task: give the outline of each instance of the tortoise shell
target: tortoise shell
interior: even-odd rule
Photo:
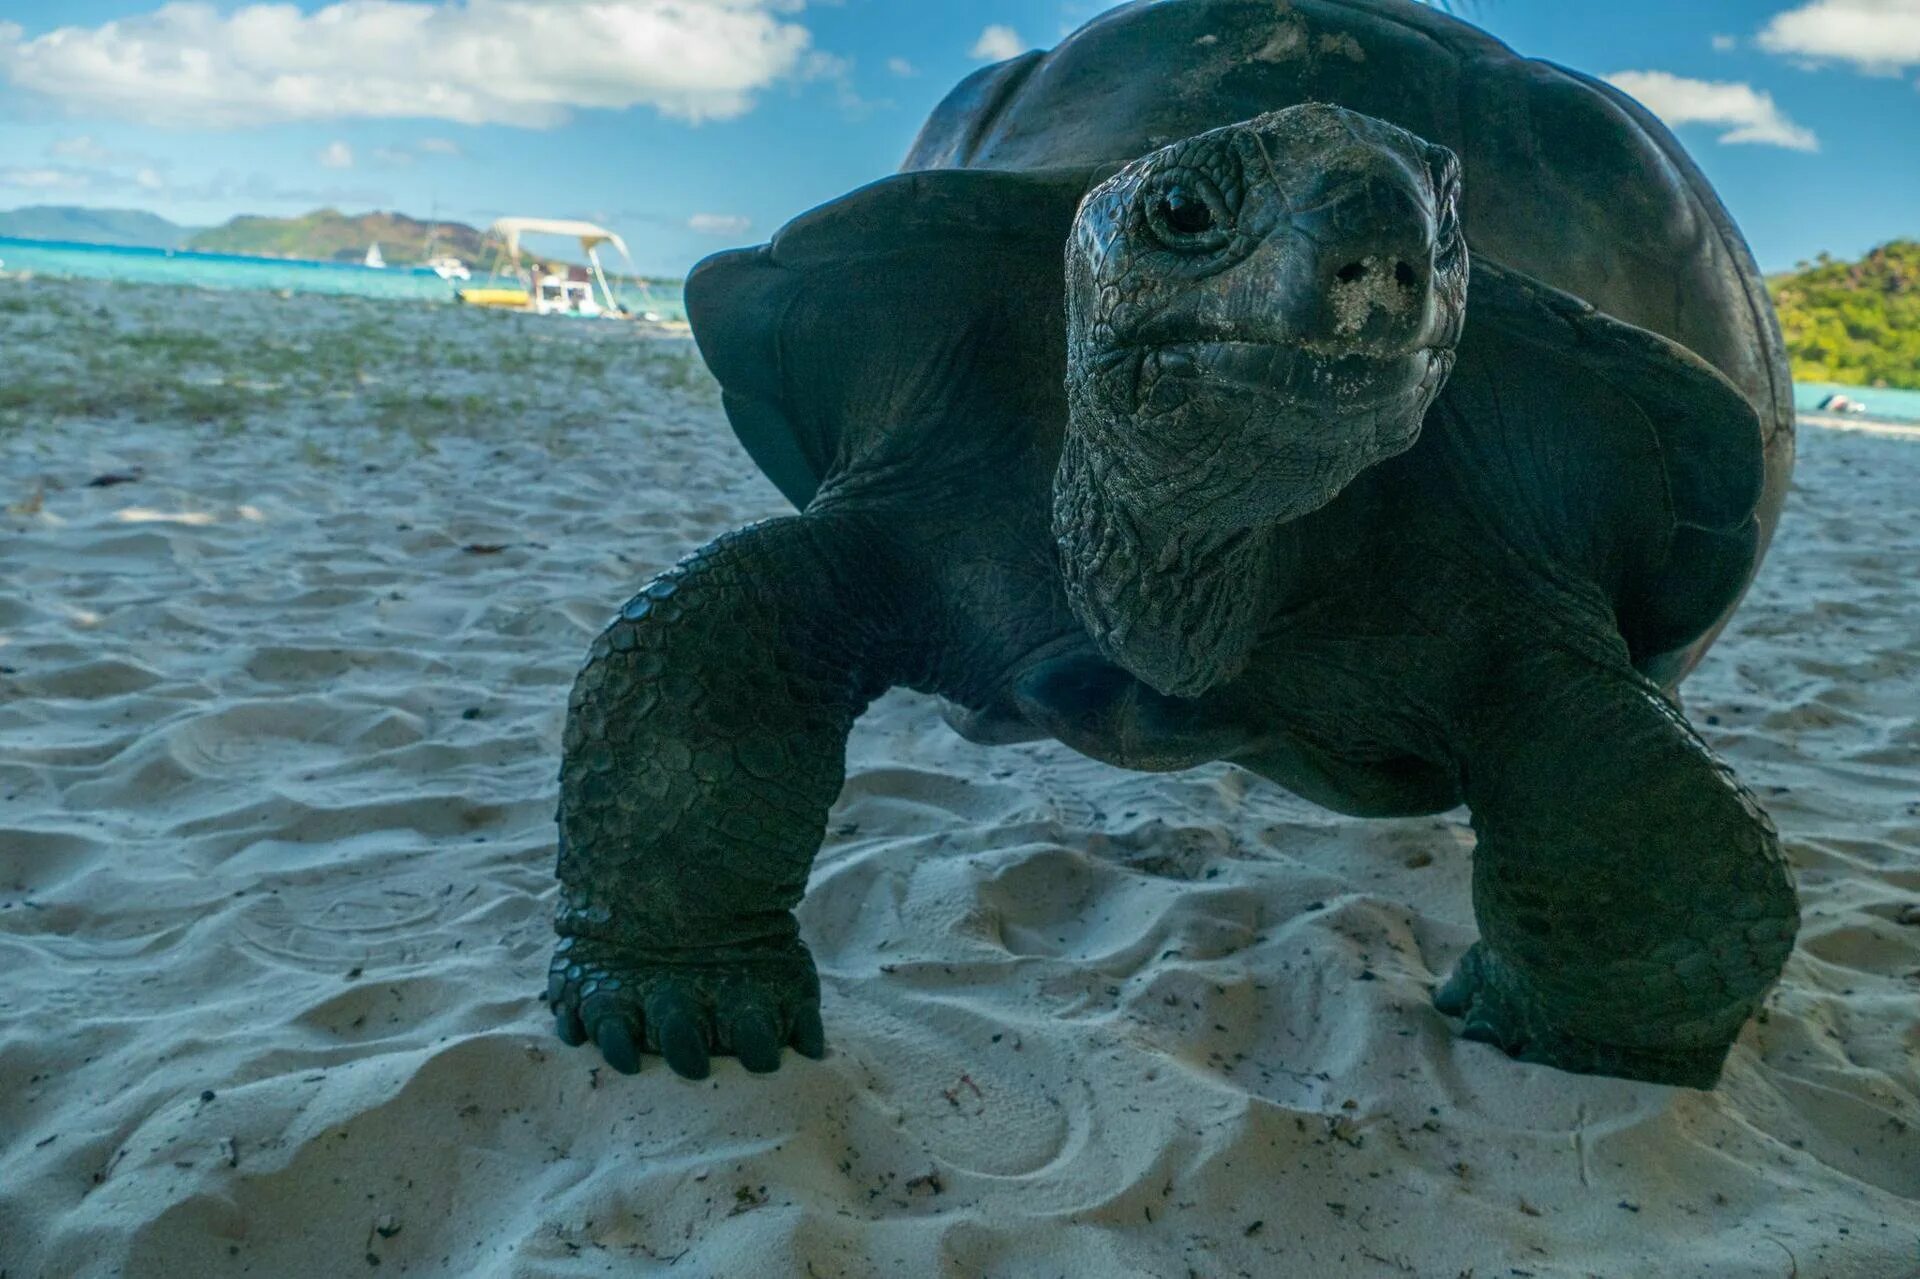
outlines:
[[[848,412],[847,374],[821,374],[819,365],[929,349],[945,331],[1020,352],[993,367],[991,395],[1019,402],[1026,419],[1054,413],[1061,326],[1059,264],[1079,194],[1119,166],[1176,140],[1302,102],[1328,102],[1381,118],[1453,150],[1463,166],[1463,227],[1476,265],[1466,328],[1503,326],[1526,343],[1545,330],[1593,374],[1625,388],[1663,454],[1670,500],[1645,518],[1671,521],[1664,561],[1616,602],[1636,666],[1669,687],[1693,667],[1742,596],[1777,521],[1794,457],[1792,390],[1777,322],[1755,261],[1724,207],[1671,133],[1638,104],[1599,80],[1521,56],[1472,26],[1409,0],[1138,0],[1095,19],[1057,45],[985,68],[958,84],[925,123],[899,175],[798,218],[761,249],[716,255],[689,278],[688,309],[741,441],[795,503],[804,507],[831,471],[858,468],[883,452],[894,466],[939,440],[922,416]],[[924,404],[959,395],[950,383],[916,372]],[[1667,358],[1636,365],[1657,344]]]

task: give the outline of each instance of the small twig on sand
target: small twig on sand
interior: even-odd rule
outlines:
[[[1413,1265],[1403,1258],[1383,1256],[1367,1247],[1363,1247],[1359,1250],[1362,1256],[1388,1266],[1402,1273],[1412,1274],[1417,1273]]]
[[[1761,1236],[1768,1242],[1773,1243],[1789,1256],[1790,1268],[1787,1279],[1798,1279],[1799,1272],[1797,1258],[1789,1247],[1781,1241],[1771,1236]]]

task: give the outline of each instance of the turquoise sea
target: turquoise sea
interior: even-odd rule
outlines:
[[[39,276],[105,279],[217,289],[250,289],[354,295],[393,299],[451,301],[456,284],[406,267],[375,269],[355,264],[118,247],[0,237],[0,270],[32,272]],[[1920,422],[1920,392],[1802,383],[1795,386],[1795,407],[1802,412],[1816,411],[1825,397],[1838,391],[1866,404],[1869,418],[1901,422]],[[686,318],[679,287],[652,285],[643,293],[638,285],[615,286],[628,307],[678,320]],[[471,284],[485,284],[485,276],[477,270]]]
[[[1825,383],[1807,382],[1795,384],[1795,408],[1801,412],[1817,412],[1819,404],[1829,395],[1839,393],[1864,404],[1867,410],[1862,418],[1900,422],[1920,422],[1920,391],[1854,387]]]
[[[452,302],[455,288],[486,283],[484,270],[476,267],[473,280],[460,285],[401,265],[377,270],[356,264],[138,248],[0,237],[0,268],[8,272],[30,271],[40,277],[103,279],[217,289],[287,291]],[[685,319],[679,287],[616,284],[616,294],[634,311],[652,311],[668,319]]]

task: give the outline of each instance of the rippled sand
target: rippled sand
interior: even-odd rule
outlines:
[[[1428,1005],[1428,990],[1472,937],[1464,820],[1347,821],[1223,766],[1170,776],[1124,775],[1047,744],[985,750],[953,737],[927,699],[895,692],[863,719],[802,921],[822,970],[831,1056],[756,1079],[726,1059],[707,1082],[616,1075],[553,1039],[538,1001],[551,939],[554,784],[565,691],[592,635],[631,588],[702,540],[783,506],[738,450],[684,343],[640,339],[629,329],[354,302],[49,285],[0,285],[0,348],[19,394],[0,396],[0,1056],[0,1274],[24,1276],[671,1275],[956,1276],[1915,1276],[1920,1259],[1920,440],[1810,429],[1787,522],[1751,599],[1686,691],[1690,713],[1771,805],[1800,874],[1807,924],[1786,979],[1712,1095],[1561,1074],[1461,1041]]]

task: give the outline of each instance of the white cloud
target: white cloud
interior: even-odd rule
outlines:
[[[60,102],[73,111],[183,126],[232,127],[279,121],[360,118],[433,118],[467,123],[549,127],[565,121],[572,109],[648,107],[690,121],[735,117],[751,108],[754,93],[781,79],[805,78],[817,68],[809,59],[810,32],[792,19],[806,0],[337,0],[307,13],[288,3],[251,3],[224,11],[203,0],[176,0],[155,10],[93,27],[64,27],[28,39],[18,24],[0,22],[0,80]]]
[[[1726,34],[1716,34],[1711,37],[1711,47],[1717,52],[1729,52],[1738,47],[1738,41],[1736,37]]]
[[[1756,37],[1760,46],[1769,52],[1808,59],[1845,61],[1871,74],[1892,74],[1907,66],[1920,63],[1920,0],[1815,0],[1774,16]]]
[[[0,188],[49,192],[57,191],[106,193],[135,191],[151,193],[168,188],[162,164],[104,150],[93,152],[84,148],[66,147],[67,154],[83,154],[90,159],[105,159],[105,166],[89,165],[50,164],[38,166],[0,166]],[[62,149],[57,144],[49,150]]]
[[[1012,27],[1000,24],[986,26],[968,53],[970,57],[990,61],[1000,61],[1017,56],[1029,47]]]
[[[1636,99],[1668,125],[1705,124],[1725,128],[1718,138],[1719,143],[1770,145],[1805,151],[1819,150],[1816,134],[1790,120],[1779,108],[1768,93],[1741,82],[1712,82],[1681,77],[1662,71],[1622,71],[1606,77],[1608,81]]]
[[[0,187],[40,190],[76,190],[91,186],[91,176],[83,171],[53,167],[0,168]]]
[[[334,169],[347,169],[353,167],[355,160],[353,151],[349,144],[340,140],[333,140],[318,152],[316,158],[323,167]]]
[[[394,206],[395,198],[391,190],[370,186],[324,184],[319,186],[286,186],[262,172],[238,173],[223,170],[208,179],[182,184],[169,184],[169,194],[175,199],[244,206],[258,210],[271,206],[307,210],[319,206],[375,208]]]
[[[465,155],[458,143],[448,139],[430,137],[414,142],[395,142],[375,148],[369,156],[375,165],[386,168],[402,168],[412,166],[423,158],[448,157],[457,158]]]
[[[698,234],[727,237],[739,236],[747,232],[751,225],[751,219],[743,215],[706,213],[694,213],[687,221],[687,226]]]
[[[48,146],[48,153],[54,157],[94,163],[105,163],[113,158],[110,151],[87,134],[57,139]]]
[[[893,75],[900,78],[915,78],[919,73],[916,67],[906,58],[896,56],[888,59],[886,63],[887,70]]]

